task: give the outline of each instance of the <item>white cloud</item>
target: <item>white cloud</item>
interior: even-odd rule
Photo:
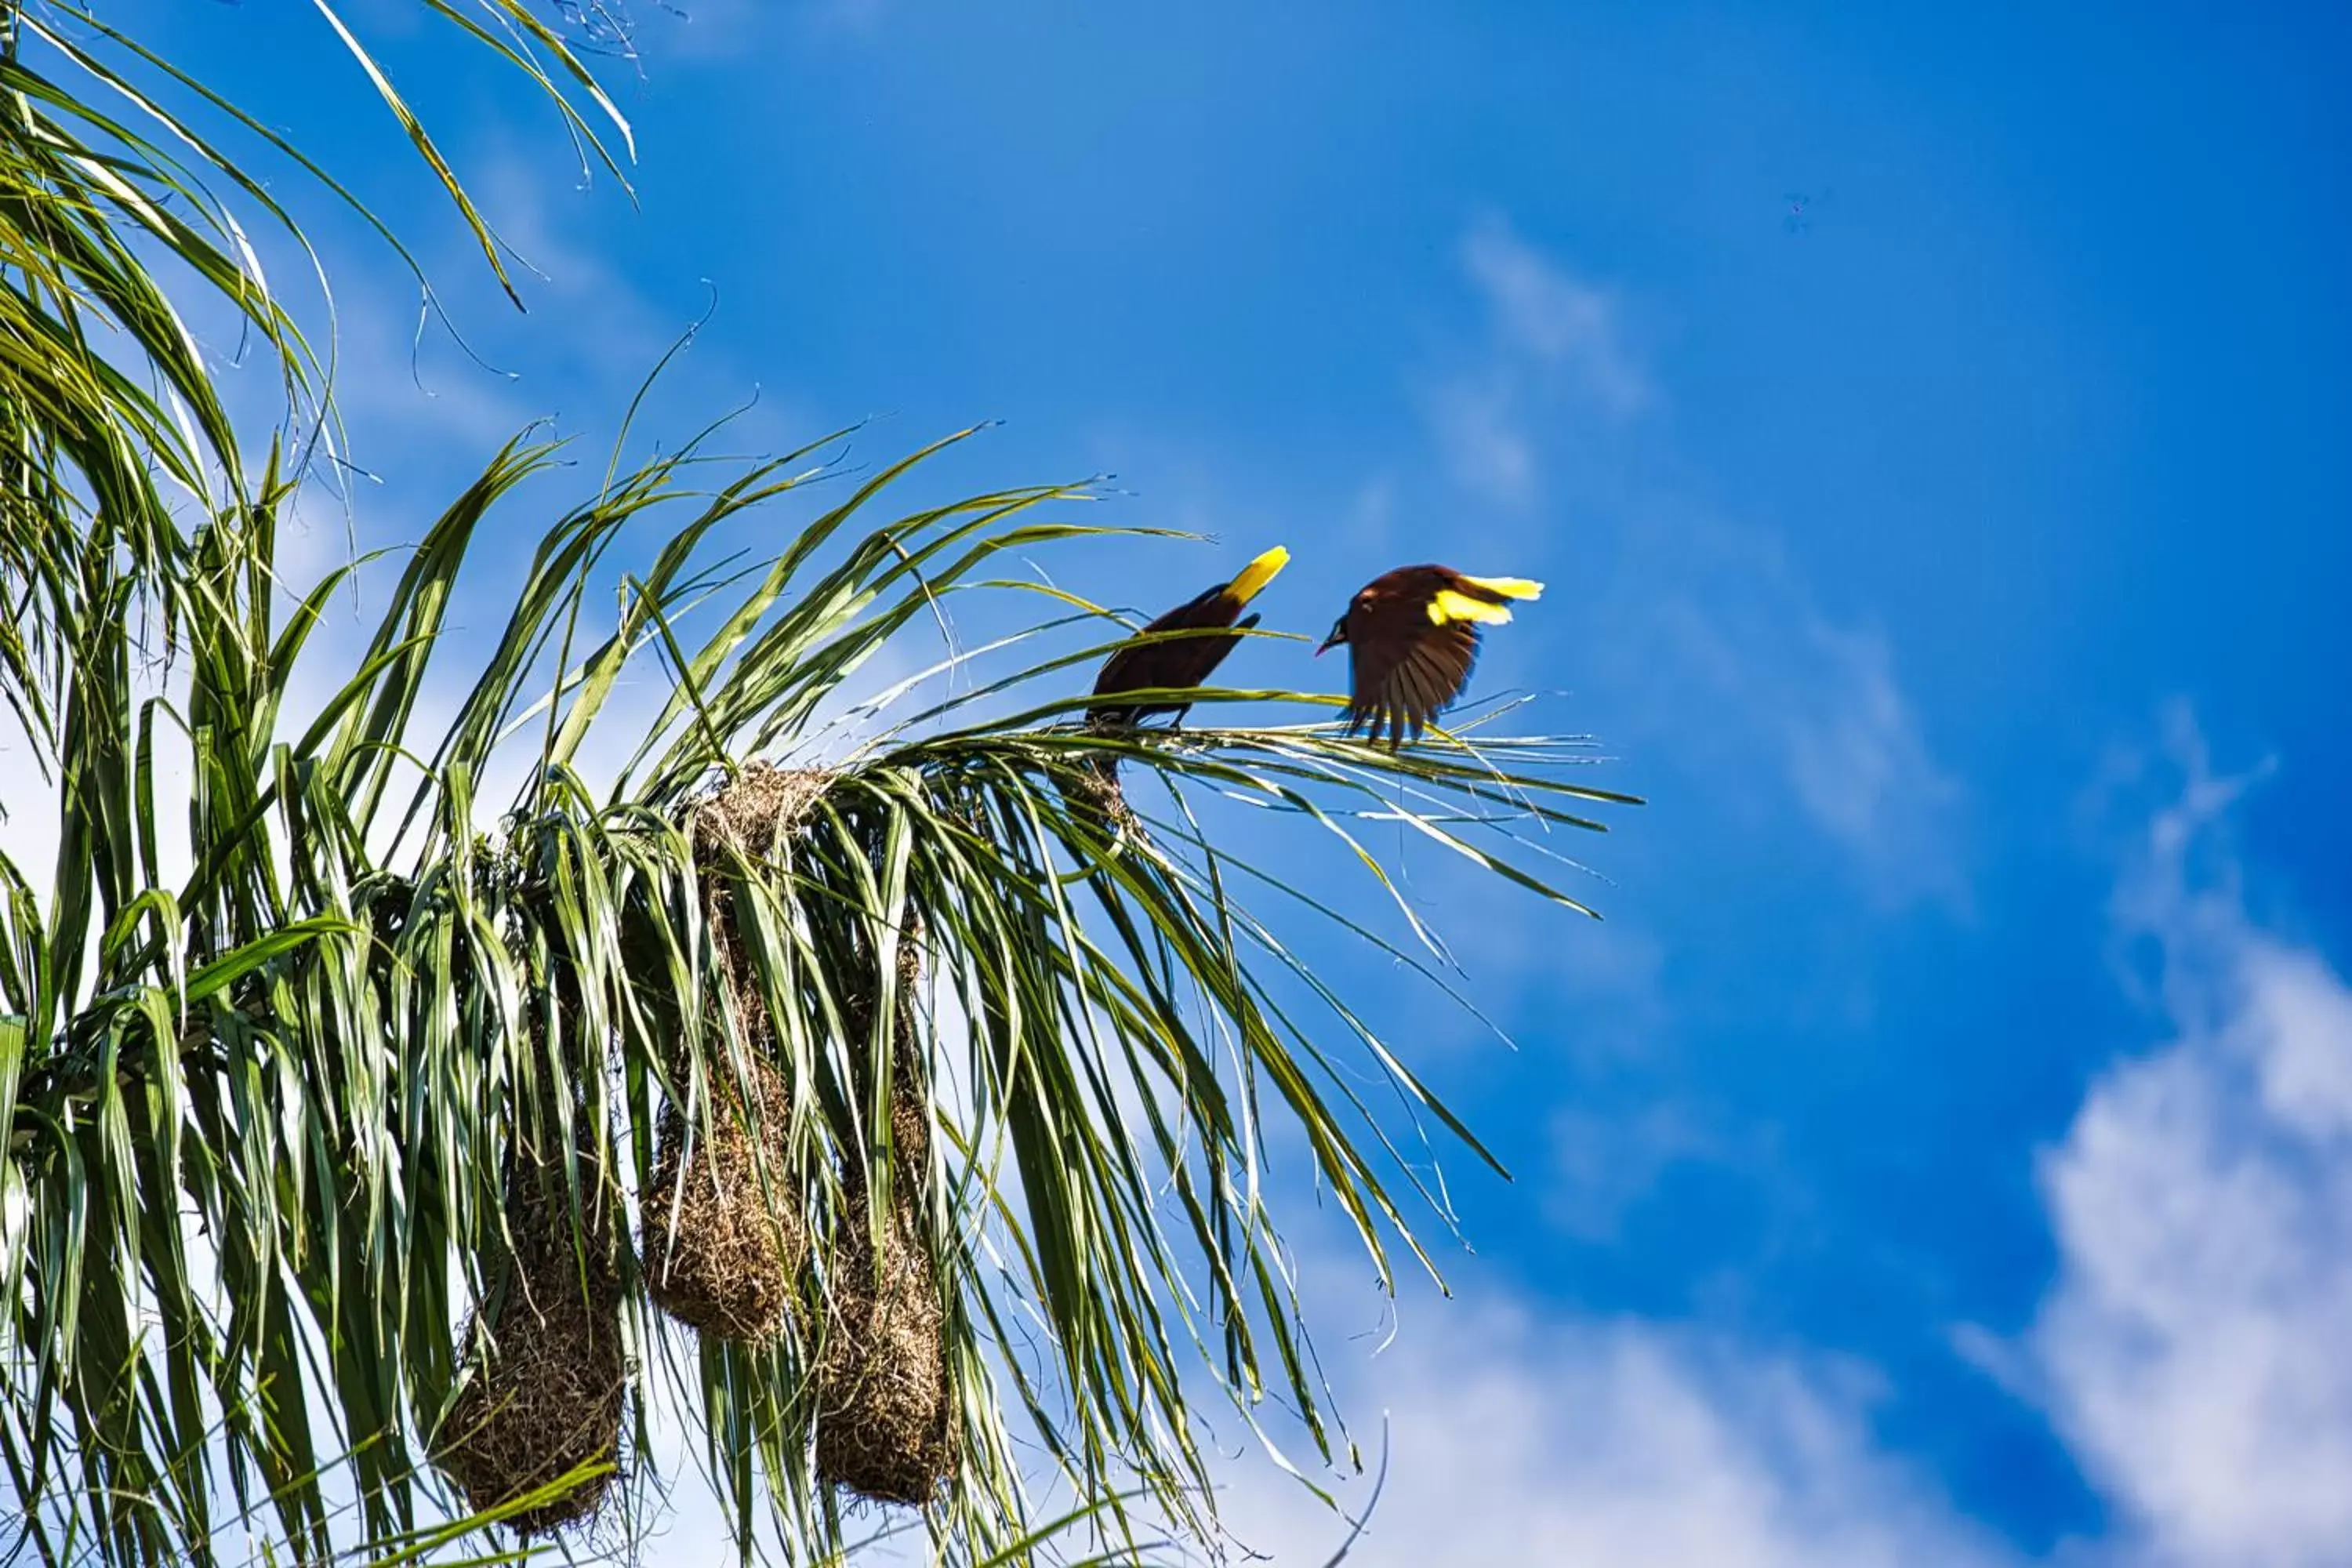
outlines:
[[[1895,670],[1892,647],[1876,629],[1843,624],[1824,610],[1775,542],[1752,529],[1661,517],[1654,521],[1632,552],[1629,581],[1605,608],[1601,656],[1612,682],[1632,698],[1635,727],[1647,730],[1712,776],[1769,778],[1816,831],[1846,852],[1876,895],[1894,904],[1926,896],[1964,901],[1956,817],[1964,792],[1936,758]]]
[[[420,449],[445,454],[449,468],[476,465],[544,411],[517,387],[514,377],[441,349],[446,335],[430,323],[422,341],[413,335],[418,311],[413,300],[404,303],[387,287],[350,286],[335,328],[334,395],[352,449],[344,456],[372,474],[394,461],[413,468]]]
[[[1864,854],[1876,854],[1910,835],[1909,814],[1939,808],[1958,793],[1929,754],[1910,707],[1893,676],[1891,653],[1884,637],[1873,631],[1840,628],[1813,613],[1795,623],[1797,665],[1808,668],[1815,700],[1791,702],[1771,717],[1791,786],[1805,811],[1832,837]]]
[[[2115,905],[2120,935],[2159,954],[2158,994],[2177,1036],[2160,1051],[2111,1069],[2097,1083],[2042,1174],[2062,1253],[2059,1278],[2025,1345],[2026,1368],[2087,1471],[2121,1510],[2133,1544],[2152,1563],[2284,1568],[2345,1563],[2352,1544],[2352,989],[2321,954],[2263,928],[2249,917],[2225,837],[2224,811],[2246,781],[2213,777],[2187,719],[2175,722],[2176,749],[2190,777],[2180,802],[2158,814]]]
[[[1461,265],[1486,306],[1489,330],[1473,362],[1436,379],[1421,393],[1423,414],[1449,472],[1465,489],[1501,505],[1519,508],[1537,499],[1542,462],[1581,424],[1619,422],[1652,405],[1655,391],[1626,340],[1617,297],[1581,279],[1521,238],[1499,217],[1474,225],[1460,245]]]
[[[1654,395],[1647,376],[1625,344],[1619,303],[1611,293],[1575,276],[1522,239],[1503,219],[1490,218],[1475,226],[1462,243],[1464,268],[1480,289],[1491,311],[1498,344],[1514,357],[1562,370],[1576,391],[1608,415],[1625,416],[1649,405]]]
[[[494,139],[458,170],[500,246],[500,259],[526,309],[519,313],[498,285],[473,238],[449,214],[435,214],[425,264],[436,295],[429,315],[411,274],[353,236],[354,258],[336,270],[336,398],[349,427],[352,462],[383,479],[403,506],[439,510],[505,441],[536,419],[551,420],[551,432],[585,437],[579,458],[601,458],[621,418],[658,365],[662,374],[633,424],[627,455],[636,457],[730,416],[712,449],[745,453],[790,450],[833,426],[803,400],[746,373],[725,346],[725,324],[753,300],[745,279],[626,271],[614,265],[595,230],[602,221],[631,221],[621,188],[599,168],[592,175],[569,148],[525,147]]]
[[[1528,243],[1496,216],[1474,226],[1461,240],[1461,265],[1486,307],[1486,330],[1453,369],[1422,386],[1419,407],[1443,469],[1460,492],[1512,511],[1541,508],[1551,472],[1572,468],[1591,481],[1583,493],[1633,501],[1618,574],[1586,550],[1576,564],[1585,625],[1597,628],[1590,658],[1603,695],[1628,698],[1631,721],[1612,730],[1612,739],[1647,740],[1726,782],[1730,799],[1755,775],[1759,758],[1789,805],[1854,860],[1875,895],[1895,905],[1926,896],[1965,904],[1955,819],[1962,791],[1937,761],[1895,671],[1893,646],[1876,628],[1851,624],[1825,611],[1776,541],[1756,529],[1697,519],[1672,495],[1612,484],[1603,444],[1611,432],[1661,402],[1652,373],[1633,347],[1622,300]]]
[[[1686,1161],[1718,1159],[1728,1152],[1725,1141],[1682,1105],[1667,1100],[1616,1115],[1573,1107],[1561,1109],[1551,1121],[1552,1177],[1543,1194],[1547,1215],[1568,1235],[1591,1243],[1615,1240],[1624,1216],[1669,1169]]]
[[[1538,468],[1533,443],[1522,426],[1517,394],[1507,377],[1490,375],[1483,379],[1459,379],[1444,383],[1427,395],[1423,407],[1432,433],[1449,471],[1460,484],[1485,498],[1507,506],[1521,506],[1534,499]]]
[[[1844,1364],[1758,1354],[1716,1337],[1633,1321],[1538,1324],[1487,1290],[1413,1319],[1391,1351],[1354,1377],[1350,1409],[1385,1408],[1391,1448],[1388,1479],[1364,1534],[1345,1558],[1350,1568],[1414,1568],[1432,1563],[1545,1564],[1545,1568],[1879,1568],[1915,1563],[1953,1568],[1998,1561],[1995,1551],[1909,1468],[1876,1450],[1867,1427],[1872,1380]],[[1224,1506],[1236,1550],[1262,1552],[1278,1568],[1328,1563],[1349,1528],[1302,1490],[1268,1475],[1241,1486]],[[1343,1505],[1360,1513],[1370,1487],[1361,1480],[1348,1487]],[[1359,1438],[1376,1458],[1378,1429]]]
[[[643,376],[688,322],[658,309],[606,258],[597,241],[580,233],[592,204],[619,202],[620,195],[612,185],[582,178],[579,165],[540,152],[509,148],[481,161],[468,183],[500,239],[515,252],[505,258],[529,307],[583,329],[562,333],[529,333],[531,347],[561,363],[566,384],[583,374],[592,387],[621,387]]]

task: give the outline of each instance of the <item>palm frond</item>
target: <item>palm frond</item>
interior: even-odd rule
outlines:
[[[1000,490],[875,521],[938,447],[851,485],[807,455],[730,467],[691,447],[617,476],[544,525],[504,625],[485,647],[461,644],[446,618],[482,542],[551,482],[556,447],[519,439],[444,512],[410,555],[371,636],[341,647],[312,631],[331,582],[289,609],[272,584],[287,485],[266,468],[256,504],[220,510],[190,541],[184,666],[152,694],[110,634],[120,581],[57,575],[54,614],[77,672],[58,710],[61,848],[52,882],[0,860],[0,1109],[10,1129],[0,1456],[41,1551],[131,1563],[205,1560],[222,1509],[308,1555],[349,1539],[415,1542],[452,1508],[428,1461],[476,1353],[457,1329],[511,1289],[518,1159],[551,1183],[579,1270],[615,1266],[637,1400],[657,1381],[704,1425],[709,1467],[745,1539],[758,1516],[812,1558],[845,1546],[822,1432],[842,1296],[901,1245],[932,1304],[957,1470],[927,1520],[956,1561],[1016,1551],[1046,1492],[1069,1489],[1098,1545],[1135,1553],[1166,1522],[1207,1529],[1212,1407],[1253,1422],[1268,1398],[1301,1416],[1325,1460],[1343,1453],[1288,1279],[1279,1197],[1312,1182],[1345,1213],[1383,1279],[1447,1216],[1408,1141],[1432,1129],[1493,1163],[1381,1031],[1381,1013],[1300,956],[1305,935],[1353,932],[1443,978],[1443,958],[1350,818],[1397,822],[1487,874],[1577,911],[1527,830],[1598,830],[1594,812],[1630,798],[1579,782],[1577,742],[1462,738],[1395,752],[1338,735],[1312,694],[1210,690],[1198,701],[1268,703],[1306,721],[1149,735],[1087,731],[1071,664],[1121,635],[1107,613],[1061,595],[1102,640],[1007,672],[959,655],[972,681],[945,700],[852,703],[858,671],[952,600],[983,619],[1019,608],[1002,559],[1126,531],[1075,521],[1083,487]],[[801,1293],[780,1336],[679,1354],[625,1248],[600,1265],[585,1215],[648,1191],[665,1136],[704,1146],[761,1102],[740,1088],[780,1074],[784,1107],[751,1130],[759,1185],[810,1238]],[[1263,906],[1262,840],[1233,834],[1242,808],[1330,845],[1339,871]],[[1110,763],[1150,809],[1122,826],[1088,786]],[[745,569],[721,548],[751,519],[783,547]],[[670,688],[653,708],[614,702],[629,672],[654,667]],[[323,702],[294,711],[294,680],[341,661]],[[185,811],[185,868],[163,841],[164,814]],[[1006,655],[1035,639],[1020,626],[985,645]],[[72,1468],[70,1507],[37,1509]],[[730,808],[758,831],[707,831]]]
[[[0,7],[0,694],[49,761],[56,756],[58,690],[68,678],[63,616],[71,580],[104,562],[123,568],[129,621],[172,650],[186,614],[189,516],[256,500],[256,483],[192,319],[218,317],[276,367],[299,471],[318,447],[336,445],[331,361],[316,352],[261,258],[277,247],[301,259],[325,301],[324,273],[292,211],[275,195],[255,155],[288,161],[372,225],[432,299],[424,273],[390,228],[284,136],[99,16],[62,0]],[[585,160],[619,173],[612,141],[629,151],[629,128],[579,58],[520,0],[482,0],[469,10],[445,0],[422,3],[471,45],[488,46],[560,108]],[[512,293],[489,226],[373,56],[327,0],[313,0],[331,44],[344,49],[435,174],[493,270]]]

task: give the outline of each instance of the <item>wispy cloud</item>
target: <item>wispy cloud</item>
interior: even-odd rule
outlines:
[[[1464,376],[1447,380],[1424,395],[1423,410],[1433,437],[1451,475],[1466,489],[1486,500],[1510,507],[1525,506],[1536,497],[1538,465],[1533,442],[1523,426],[1519,400],[1508,379],[1490,373],[1484,376]]]
[[[1590,1242],[1615,1241],[1626,1215],[1669,1170],[1687,1161],[1719,1159],[1730,1152],[1724,1139],[1703,1123],[1692,1109],[1676,1101],[1663,1101],[1627,1112],[1608,1113],[1570,1106],[1558,1112],[1552,1120],[1553,1178],[1543,1193],[1547,1216],[1567,1235]]]
[[[1754,528],[1660,514],[1629,552],[1626,579],[1607,605],[1601,657],[1611,682],[1633,700],[1633,723],[1687,763],[1736,789],[1758,778],[1771,781],[1814,830],[1846,852],[1874,894],[1895,905],[1922,898],[1965,901],[1958,815],[1964,791],[1937,758],[1895,672],[1893,649],[1881,631],[1836,619],[1822,607],[1777,542]]]
[[[1500,217],[1490,217],[1473,227],[1462,243],[1463,267],[1486,299],[1497,347],[1515,359],[1561,372],[1570,390],[1606,414],[1622,416],[1641,411],[1654,400],[1651,380],[1626,344],[1621,307],[1614,294],[1580,278],[1523,239]]]
[[[1483,327],[1461,344],[1454,368],[1423,383],[1419,409],[1443,469],[1459,495],[1543,520],[1554,538],[1570,527],[1547,481],[1562,470],[1578,476],[1583,543],[1572,555],[1582,626],[1593,632],[1583,693],[1624,704],[1611,738],[1705,773],[1712,794],[1736,802],[1761,773],[1785,805],[1853,861],[1874,894],[1893,906],[1927,899],[1965,905],[1958,816],[1964,792],[1930,747],[1920,716],[1898,678],[1895,647],[1879,628],[1825,608],[1778,539],[1758,528],[1702,514],[1645,466],[1638,480],[1608,457],[1609,436],[1664,402],[1655,375],[1638,350],[1622,298],[1529,242],[1499,216],[1473,225],[1459,241],[1460,266],[1485,309]],[[1614,550],[1593,548],[1604,531],[1621,542]]]
[[[604,185],[555,177],[562,165],[509,148],[489,157],[471,182],[500,237],[520,257],[525,297],[534,310],[559,315],[572,325],[566,332],[530,334],[535,346],[562,348],[580,369],[596,373],[595,385],[616,375],[643,374],[685,323],[673,324],[580,228],[588,216],[587,204],[618,199]]]
[[[531,419],[555,417],[564,434],[588,433],[600,442],[667,355],[678,347],[635,423],[638,446],[698,430],[730,410],[741,410],[723,439],[729,450],[788,450],[827,428],[806,404],[761,382],[730,355],[723,332],[697,331],[750,308],[751,280],[617,267],[597,230],[601,223],[635,221],[611,180],[589,177],[571,153],[491,142],[460,170],[501,246],[501,258],[527,310],[514,310],[468,237],[444,223],[425,262],[438,301],[427,315],[414,279],[386,255],[340,270],[337,392],[364,468],[467,472]]]
[[[1889,646],[1875,631],[1843,628],[1805,611],[1792,627],[1798,644],[1793,665],[1806,669],[1820,700],[1790,702],[1773,717],[1789,780],[1802,807],[1829,835],[1861,853],[1883,858],[1890,843],[1908,855],[1919,847],[1899,842],[1914,837],[1915,817],[1934,813],[1955,798],[1958,787],[1943,775],[1929,753],[1909,703],[1895,680]]]
[[[2172,721],[2170,756],[2187,777],[2177,800],[2155,814],[2115,902],[2118,937],[2156,957],[2155,994],[2176,1034],[2161,1050],[2112,1068],[2098,1080],[2042,1174],[2061,1250],[2060,1274],[2026,1344],[2026,1372],[2091,1474],[2121,1507],[2136,1546],[2151,1563],[2288,1568],[2342,1563],[2352,1535],[2352,987],[2321,952],[2282,937],[2248,915],[2226,814],[2251,779],[2217,776],[2185,711]]]
[[[542,413],[508,375],[458,354],[443,353],[446,335],[428,327],[421,340],[414,332],[419,314],[415,301],[402,301],[386,288],[353,287],[336,324],[334,395],[352,449],[348,457],[369,472],[396,458],[413,464],[420,450],[446,452],[454,461],[472,461],[486,454]]]
[[[1549,1568],[1880,1568],[1899,1563],[1964,1568],[2001,1559],[1916,1473],[1875,1447],[1867,1426],[1874,1379],[1852,1365],[1759,1353],[1719,1337],[1634,1321],[1540,1322],[1487,1284],[1468,1302],[1414,1318],[1388,1354],[1352,1369],[1351,1407],[1384,1410],[1391,1449],[1386,1486],[1347,1563],[1381,1568],[1435,1563],[1543,1563]],[[1278,1568],[1325,1564],[1348,1534],[1346,1522],[1270,1475],[1241,1487],[1226,1507],[1236,1545],[1264,1553]],[[1344,1506],[1360,1513],[1371,1489],[1360,1480],[1346,1489]],[[1380,1436],[1358,1434],[1375,1451]]]
[[[1621,304],[1614,294],[1582,279],[1522,238],[1500,217],[1490,217],[1472,227],[1460,243],[1460,266],[1485,306],[1486,326],[1470,360],[1431,380],[1420,395],[1423,414],[1451,476],[1471,492],[1505,506],[1522,507],[1538,500],[1543,457],[1562,443],[1578,424],[1619,422],[1650,406],[1656,397],[1651,380],[1627,342]]]

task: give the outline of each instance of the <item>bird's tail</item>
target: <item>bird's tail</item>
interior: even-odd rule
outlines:
[[[1456,579],[1461,587],[1441,587],[1429,602],[1428,616],[1433,625],[1441,626],[1459,622],[1507,625],[1513,617],[1504,600],[1533,600],[1540,595],[1543,584],[1529,580],[1514,578],[1480,578],[1463,575]]]
[[[1481,578],[1465,575],[1459,579],[1465,584],[1490,595],[1511,599],[1533,600],[1540,596],[1544,584],[1530,580],[1515,578]]]
[[[1245,605],[1280,573],[1288,563],[1289,553],[1286,547],[1276,546],[1260,554],[1250,562],[1228,586],[1227,592],[1236,604]]]

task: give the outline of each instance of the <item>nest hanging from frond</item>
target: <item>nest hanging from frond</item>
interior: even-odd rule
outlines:
[[[688,819],[717,975],[739,1034],[732,1043],[740,1074],[712,1052],[704,1068],[714,1095],[709,1135],[686,1152],[690,1123],[677,1106],[665,1110],[658,1159],[643,1203],[641,1247],[649,1294],[666,1311],[705,1334],[735,1341],[761,1340],[787,1329],[811,1248],[803,1204],[814,1177],[794,1164],[790,1131],[793,1089],[780,1068],[779,1035],[735,910],[727,867],[772,865],[788,858],[791,836],[820,802],[834,774],[753,765],[695,806]],[[919,1505],[958,1470],[945,1337],[947,1321],[926,1218],[932,1195],[929,1081],[918,1039],[915,1001],[924,971],[919,921],[903,932],[889,984],[871,983],[845,999],[843,1031],[858,1124],[877,1134],[867,1121],[881,1087],[868,1056],[876,1005],[887,995],[894,1007],[887,1110],[889,1216],[876,1242],[866,1142],[843,1127],[841,1194],[817,1289],[807,1300],[816,1330],[811,1348],[817,1478],[877,1500]],[[668,1067],[681,1086],[689,1068],[680,1034]],[[854,944],[841,962],[873,969],[873,949]]]
[[[727,1056],[714,1053],[705,1061],[713,1097],[705,1137],[675,1101],[663,1110],[656,1166],[641,1202],[640,1250],[648,1294],[670,1316],[702,1333],[732,1342],[760,1341],[782,1331],[787,1322],[794,1280],[805,1264],[809,1238],[790,1140],[791,1088],[778,1065],[778,1033],[736,922],[732,895],[715,868],[734,856],[754,864],[771,860],[835,775],[823,770],[784,770],[755,763],[694,808],[688,822],[697,858],[706,868],[700,894],[717,974],[730,1006],[709,1014],[714,1024],[731,1012],[739,1034]],[[692,1073],[681,1033],[665,1066],[682,1091]]]
[[[462,1334],[474,1363],[433,1441],[434,1457],[476,1512],[497,1509],[551,1485],[584,1465],[604,1468],[556,1496],[508,1517],[506,1522],[524,1537],[546,1533],[593,1516],[617,1476],[627,1372],[622,1347],[619,1282],[613,1239],[614,1194],[593,1150],[582,1149],[577,1164],[583,1182],[583,1211],[576,1229],[561,1165],[520,1152],[509,1170],[506,1215],[512,1243],[506,1281],[486,1329],[478,1317]]]
[[[835,1272],[826,1283],[825,1320],[814,1370],[816,1402],[815,1460],[817,1478],[878,1501],[921,1506],[958,1472],[959,1456],[952,1426],[952,1393],[945,1346],[945,1319],[933,1262],[916,1219],[897,1205],[878,1254],[869,1232],[868,1211],[861,1194],[847,1205],[835,1249]]]
[[[665,1312],[703,1333],[733,1342],[759,1341],[779,1332],[787,1321],[793,1281],[807,1259],[808,1235],[796,1184],[790,1178],[787,1094],[782,1075],[765,1058],[752,1057],[749,1095],[721,1087],[707,1136],[693,1140],[688,1120],[674,1103],[663,1110],[656,1163],[642,1201],[641,1255],[648,1292]]]
[[[688,819],[696,860],[709,868],[730,851],[752,863],[772,862],[791,832],[808,816],[837,775],[828,769],[784,769],[757,761],[741,768],[723,787],[696,802]]]
[[[928,1201],[930,1173],[929,1079],[918,1037],[917,1000],[924,979],[924,926],[919,916],[911,918],[897,949],[890,1104],[891,1124],[891,1166],[901,1203]],[[852,1028],[859,1027],[865,1020],[853,1017]]]
[[[931,1194],[929,1080],[916,1040],[915,998],[923,974],[919,928],[909,931],[899,943],[889,1118],[891,1210],[878,1249],[873,1233],[873,1199],[861,1155],[848,1155],[831,1272],[824,1282],[824,1323],[814,1372],[816,1404],[815,1462],[818,1479],[881,1502],[926,1504],[959,1470],[951,1383],[945,1344],[946,1315],[924,1216]],[[862,1019],[847,1019],[855,1047]]]

